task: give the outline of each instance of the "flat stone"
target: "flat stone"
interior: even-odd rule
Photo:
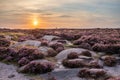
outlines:
[[[67,58],[67,55],[71,53],[72,52],[76,52],[77,54],[81,54],[81,52],[86,51],[86,49],[78,48],[69,48],[71,49],[67,49],[60,52],[56,57],[56,58],[58,61],[62,61],[62,60]],[[97,56],[95,52],[91,51],[89,52],[93,55],[91,56]],[[87,49],[87,51],[88,51],[88,50]]]

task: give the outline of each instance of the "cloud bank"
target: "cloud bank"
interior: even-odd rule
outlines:
[[[90,1],[82,0],[43,0],[1,0],[0,3],[0,27],[11,28],[31,28],[30,26],[32,20],[35,16],[41,20],[39,28],[57,28],[55,27],[62,28],[101,28],[119,28],[120,26],[120,16],[119,18],[120,12],[120,0],[88,0]]]

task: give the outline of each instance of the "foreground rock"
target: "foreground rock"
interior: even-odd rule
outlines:
[[[0,80],[29,80],[31,79],[27,77],[22,74],[21,74],[16,71],[17,67],[13,65],[11,65],[5,64],[0,62]]]
[[[32,40],[26,40],[28,41],[19,42],[15,44],[10,46],[10,47],[15,48],[19,48],[27,46],[36,47],[40,47],[41,43],[40,41]]]
[[[82,54],[83,51],[87,51],[85,49],[79,48],[69,48],[71,49],[67,49],[60,52],[56,57],[57,60],[60,61],[61,61],[67,58],[67,55],[73,52],[77,53],[78,55]],[[95,52],[90,51],[92,57],[93,56],[97,56]]]
[[[39,73],[40,74],[50,72],[54,69],[55,65],[51,62],[46,60],[36,60],[32,61],[26,65],[20,68],[19,71],[19,72],[26,73],[32,73],[36,74]]]
[[[50,41],[60,39],[60,37],[51,35],[46,35],[41,38],[48,41]]]
[[[84,80],[86,79],[80,78],[78,77],[77,74],[79,71],[79,69],[67,69],[69,70],[65,69],[67,70],[60,70],[51,72],[46,74],[40,75],[40,76],[46,80],[50,80],[51,77],[55,78],[55,80]]]

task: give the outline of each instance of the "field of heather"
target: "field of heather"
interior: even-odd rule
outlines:
[[[102,29],[96,28],[98,29],[47,29],[33,29],[27,30],[11,29],[0,29],[0,80],[120,80],[120,29]]]

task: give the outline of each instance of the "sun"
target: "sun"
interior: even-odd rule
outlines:
[[[35,20],[34,18],[33,23],[34,26],[38,26],[39,22],[36,18]]]

